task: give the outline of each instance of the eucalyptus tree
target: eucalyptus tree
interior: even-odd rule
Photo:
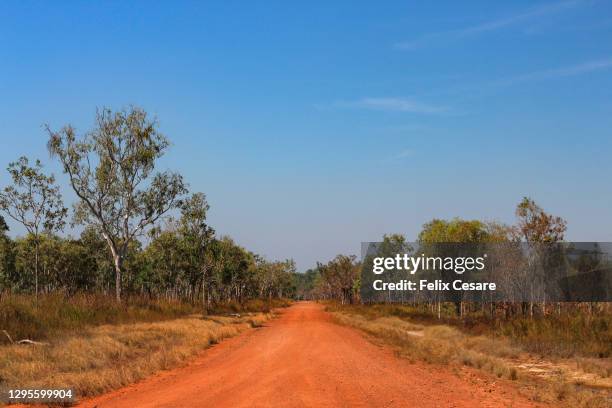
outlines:
[[[209,297],[210,285],[209,272],[212,254],[210,244],[215,232],[206,222],[207,212],[210,208],[205,196],[203,193],[195,193],[183,202],[181,209],[180,230],[184,239],[186,254],[189,260],[189,279],[192,297],[196,295],[196,286],[201,279],[202,301],[204,312],[208,313],[210,304]]]
[[[4,218],[0,214],[0,291],[2,291],[5,287],[9,285],[10,277],[14,271],[14,259],[13,242],[7,235],[9,228]]]
[[[124,261],[130,244],[141,236],[165,214],[181,205],[181,197],[188,191],[181,175],[167,171],[154,173],[156,162],[166,153],[170,141],[158,131],[158,123],[140,108],[132,107],[120,111],[99,110],[96,115],[95,127],[90,131],[78,137],[74,126],[68,125],[56,132],[47,127],[49,138],[48,147],[51,154],[59,159],[74,191],[80,200],[75,206],[75,223],[95,226],[104,238],[113,258],[115,273],[115,294],[118,302],[121,298],[121,285]]]
[[[567,222],[562,218],[547,213],[530,198],[526,197],[517,205],[516,211],[518,235],[528,242],[532,242],[555,243],[563,240],[567,227]]]
[[[7,169],[14,183],[6,187],[0,192],[0,207],[10,218],[23,225],[28,233],[33,237],[35,249],[34,271],[35,283],[35,293],[38,297],[40,236],[42,232],[52,233],[64,228],[67,210],[64,206],[60,192],[53,175],[46,176],[43,172],[41,162],[37,159],[32,167],[27,157],[22,156],[15,162],[10,163]]]
[[[359,266],[354,255],[337,255],[334,259],[325,264],[318,263],[317,268],[320,272],[322,280],[322,284],[326,285],[329,291],[329,295],[340,300],[342,304],[348,303],[352,304],[354,300],[354,296],[356,291],[355,283],[359,276]]]
[[[561,278],[561,276],[553,277],[549,275],[560,272],[560,268],[546,268],[545,264],[551,256],[556,257],[556,263],[562,257],[559,246],[548,246],[564,240],[567,224],[563,218],[547,213],[529,197],[524,197],[517,206],[515,212],[517,219],[516,233],[518,238],[528,242],[532,250],[529,262],[529,279],[522,282],[529,284],[524,289],[534,297],[533,293],[538,292],[545,298],[547,283]],[[530,318],[534,313],[534,302],[530,300],[529,304],[522,302],[523,314],[526,314],[528,306]],[[541,304],[542,313],[546,314],[546,302],[544,299]],[[560,312],[560,303],[557,308]]]

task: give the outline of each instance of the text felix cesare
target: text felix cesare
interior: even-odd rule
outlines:
[[[485,267],[486,254],[480,257],[451,257],[419,256],[411,256],[407,254],[397,254],[393,257],[374,257],[372,271],[376,276],[388,271],[406,271],[411,275],[423,271],[452,271],[460,276],[467,271],[482,271]],[[431,280],[425,279],[414,280],[404,279],[394,282],[386,282],[381,279],[375,279],[372,284],[374,290],[381,291],[496,291],[496,282],[467,282],[461,279],[456,279],[452,281],[444,281],[440,279]]]

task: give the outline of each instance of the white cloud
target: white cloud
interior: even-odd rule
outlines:
[[[353,101],[339,101],[333,104],[337,107],[352,108],[385,111],[390,111],[414,113],[429,114],[443,113],[448,111],[448,108],[439,106],[430,105],[406,98],[390,97],[368,97]]]
[[[402,50],[414,50],[422,47],[440,42],[450,41],[501,29],[535,19],[560,12],[577,6],[583,1],[577,0],[569,0],[555,3],[553,3],[529,9],[523,12],[510,16],[504,18],[487,21],[480,24],[460,29],[430,33],[424,35],[416,39],[402,42],[395,44],[395,47]]]
[[[549,70],[533,72],[512,78],[506,81],[513,83],[535,80],[551,79],[579,75],[597,71],[612,69],[612,58],[611,58],[601,60],[591,61],[571,66],[563,67]]]
[[[414,151],[411,149],[404,149],[392,157],[396,160],[398,160],[403,159],[414,155]]]

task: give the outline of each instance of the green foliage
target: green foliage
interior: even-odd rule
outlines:
[[[424,225],[422,230],[419,234],[418,241],[425,244],[438,243],[454,243],[458,242],[465,243],[496,242],[505,241],[511,239],[512,235],[512,228],[496,223],[487,223],[477,220],[463,220],[459,218],[455,218],[449,221],[438,219],[434,219]]]
[[[126,295],[201,304],[205,312],[222,304],[236,304],[238,308],[248,308],[247,303],[257,297],[265,297],[269,308],[275,298],[294,296],[295,290],[295,265],[293,261],[270,262],[240,247],[229,237],[215,237],[215,231],[207,223],[208,203],[203,193],[195,193],[187,198],[187,187],[179,173],[156,172],[156,165],[171,143],[158,129],[158,122],[139,107],[118,110],[102,109],[97,112],[94,128],[80,136],[70,124],[55,132],[47,126],[49,151],[60,163],[77,198],[74,208],[73,223],[85,226],[79,238],[61,237],[55,234],[62,229],[67,211],[63,206],[60,193],[53,176],[44,175],[40,161],[31,165],[25,156],[7,166],[13,182],[0,192],[0,210],[26,227],[27,235],[12,240],[6,234],[8,227],[0,216],[0,293],[20,294],[41,293],[45,294],[60,293],[67,296],[83,296],[87,294],[108,295],[114,290],[116,299],[120,301],[122,289]],[[31,320],[25,308],[14,308],[12,313],[27,322]]]
[[[55,185],[55,179],[53,175],[48,176],[43,173],[41,161],[36,160],[34,166],[30,166],[28,158],[22,155],[18,161],[10,163],[7,169],[12,179],[13,184],[5,187],[0,193],[0,210],[4,211],[8,216],[25,227],[28,232],[37,238],[40,232],[54,232],[62,229],[65,223],[65,217],[68,211],[63,205],[59,187]],[[7,228],[3,218],[0,227],[4,232]]]
[[[0,210],[4,211],[9,217],[24,226],[34,241],[34,255],[30,258],[33,262],[33,284],[36,295],[38,293],[39,279],[39,257],[40,235],[43,231],[50,234],[63,229],[67,210],[63,205],[59,187],[55,185],[54,175],[48,176],[43,173],[41,162],[37,160],[32,168],[27,157],[23,156],[16,162],[10,163],[7,170],[11,176],[13,184],[6,187],[0,193]],[[8,229],[3,218],[0,229],[3,233]]]
[[[257,298],[253,299],[250,299],[242,303],[231,301],[227,303],[220,303],[211,308],[210,313],[214,315],[221,314],[236,313],[240,313],[269,312],[273,309],[278,308],[288,307],[291,303],[290,299],[282,298],[264,299]]]
[[[294,273],[295,291],[295,296],[297,299],[304,300],[316,298],[314,291],[318,284],[318,282],[321,278],[319,268],[314,269],[309,269],[303,273]]]
[[[9,229],[4,218],[0,215],[0,235],[4,236]]]
[[[8,285],[9,279],[9,275],[13,273],[15,260],[14,257],[14,246],[13,242],[6,234],[8,227],[1,215],[0,218],[0,290]]]
[[[73,127],[69,125],[58,131],[53,131],[47,127],[49,135],[48,147],[51,154],[59,159],[79,200],[75,207],[75,223],[96,226],[107,243],[113,257],[116,282],[115,286],[116,298],[120,300],[123,266],[131,243],[145,233],[146,228],[152,226],[167,212],[181,205],[181,197],[188,191],[181,175],[169,172],[153,173],[157,160],[163,156],[169,146],[169,140],[158,131],[156,121],[150,119],[144,109],[132,108],[115,112],[104,108],[96,114],[96,127],[78,139]]]
[[[317,283],[317,292],[319,296],[325,299],[334,299],[338,300],[343,304],[348,303],[352,303],[356,300],[358,288],[355,283],[359,280],[361,264],[357,263],[355,256],[337,255],[335,258],[326,264],[318,264],[317,268],[320,274],[320,278]]]

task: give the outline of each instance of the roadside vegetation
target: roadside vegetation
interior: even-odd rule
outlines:
[[[302,298],[322,299],[339,323],[358,328],[379,341],[393,345],[405,358],[456,367],[471,367],[508,381],[518,381],[533,399],[569,407],[606,407],[612,405],[612,303],[506,302],[443,302],[432,300],[399,303],[383,302],[363,304],[360,298],[361,264],[353,257],[339,255],[334,259],[306,272],[297,286]],[[434,219],[424,225],[415,241],[426,244],[451,242],[460,243],[520,242],[551,243],[563,241],[567,225],[562,218],[547,213],[531,199],[525,198],[516,206],[516,225],[508,225],[492,222],[456,219],[448,220]],[[403,248],[407,241],[403,235],[384,235],[381,248]]]
[[[150,323],[181,318],[200,313],[202,307],[185,302],[137,297],[126,298],[121,304],[117,304],[113,297],[93,294],[81,294],[69,297],[58,294],[50,294],[44,296],[40,296],[37,303],[29,295],[4,295],[0,303],[0,345],[7,345],[25,339],[41,342],[82,334],[96,326],[141,323]],[[242,303],[232,302],[216,306],[209,314],[223,316],[250,313],[267,313],[276,308],[285,307],[291,303],[288,299],[263,299],[249,299]]]
[[[140,380],[158,371],[178,366],[210,345],[254,327],[262,326],[272,315],[268,313],[248,313],[240,316],[213,316],[203,317],[199,314],[181,318],[155,322],[103,325],[80,330],[78,334],[52,339],[47,343],[26,346],[14,344],[0,347],[0,375],[3,387],[24,389],[31,388],[72,388],[79,398],[96,395]]]
[[[170,140],[159,131],[157,120],[138,107],[130,107],[122,110],[101,109],[97,111],[93,128],[86,132],[78,132],[69,124],[57,130],[47,127],[49,154],[63,169],[63,180],[76,198],[70,212],[63,200],[64,194],[54,174],[47,174],[41,161],[23,156],[8,164],[7,177],[3,176],[0,191],[0,290],[3,299],[10,299],[11,295],[32,295],[35,302],[38,297],[59,293],[68,299],[80,294],[114,296],[117,303],[134,298],[188,303],[200,306],[204,314],[229,303],[243,304],[250,299],[291,297],[294,291],[295,264],[292,260],[270,261],[238,245],[229,236],[219,236],[207,220],[209,204],[203,192],[192,192],[180,173],[157,170],[156,165],[170,147]],[[80,226],[78,236],[62,235],[67,224]],[[9,235],[7,220],[26,233],[22,236]]]
[[[354,306],[329,303],[327,307],[338,323],[360,329],[378,341],[393,346],[402,357],[415,361],[424,361],[431,364],[449,365],[453,367],[469,367],[481,370],[497,378],[520,383],[527,396],[536,401],[567,407],[608,407],[612,401],[612,381],[609,361],[578,359],[566,360],[544,359],[540,356],[535,358],[523,348],[515,344],[507,337],[496,337],[466,333],[456,327],[420,320],[418,324],[410,318],[409,308],[402,314],[402,306],[396,306],[392,314],[386,305],[372,306]]]
[[[62,167],[62,182],[47,172],[42,161],[23,156],[8,164],[6,173],[0,175],[0,388],[53,388],[72,387],[79,397],[93,395],[136,381],[161,369],[173,367],[210,345],[250,328],[260,326],[271,317],[273,308],[287,306],[295,292],[295,264],[291,259],[271,261],[239,245],[227,236],[219,236],[207,220],[209,204],[204,193],[189,191],[189,185],[178,172],[157,170],[158,161],[170,147],[170,140],[159,131],[158,122],[139,107],[131,107],[121,110],[99,109],[92,129],[79,133],[70,124],[58,129],[47,128],[49,156]],[[77,200],[69,205],[62,200],[66,193],[59,185],[66,186]],[[19,231],[22,235],[9,231],[7,220]],[[79,226],[71,230],[76,236],[66,233],[66,225]]]
[[[160,300],[153,300],[133,297],[118,305],[111,297],[93,294],[81,294],[67,298],[60,294],[51,294],[39,297],[37,302],[29,295],[10,295],[4,294],[0,302],[0,327],[3,331],[0,335],[0,344],[10,344],[11,340],[29,339],[37,341],[44,341],[81,332],[92,327],[107,324],[123,324],[141,322],[153,322],[187,316],[198,312],[199,308],[191,304],[172,301]]]
[[[489,315],[476,312],[468,313],[463,317],[456,315],[454,303],[443,303],[441,307],[441,317],[438,318],[437,309],[432,311],[427,305],[378,304],[368,305],[353,305],[342,310],[372,319],[384,316],[400,318],[418,324],[430,326],[443,324],[468,335],[477,336],[485,336],[495,339],[503,339],[527,352],[543,357],[553,357],[564,358],[577,357],[592,358],[607,361],[612,355],[612,315],[607,310],[608,305],[600,304],[601,310],[581,313],[580,309],[565,313],[532,317],[518,315],[511,319],[492,319]],[[573,309],[576,305],[564,305]],[[612,364],[608,375],[612,375]]]
[[[291,302],[286,299],[248,299],[241,303],[231,302],[217,305],[203,316],[201,306],[179,301],[138,297],[126,297],[118,304],[114,297],[97,294],[81,294],[68,297],[57,294],[39,295],[37,300],[31,295],[3,295],[0,305],[0,327],[4,328],[0,334],[0,384],[5,388],[72,388],[79,398],[96,395],[135,382],[158,371],[176,367],[211,345],[251,328],[260,327],[273,316],[272,309],[288,306]]]

